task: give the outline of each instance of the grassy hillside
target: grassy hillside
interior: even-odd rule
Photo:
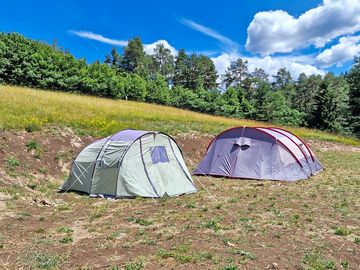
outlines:
[[[247,120],[232,119],[207,115],[169,107],[129,101],[107,99],[56,92],[9,86],[0,86],[0,129],[17,129],[36,130],[48,124],[54,124],[62,126],[70,126],[79,132],[99,136],[104,136],[125,128],[156,130],[176,134],[193,131],[195,132],[215,134],[227,128],[234,126],[267,126],[271,124]],[[354,145],[360,145],[360,141],[353,138],[349,138],[316,130],[291,127],[287,128],[304,138],[338,142]]]

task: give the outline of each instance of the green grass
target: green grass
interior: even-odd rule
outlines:
[[[30,132],[38,130],[47,125],[70,126],[79,132],[96,136],[104,136],[126,128],[149,130],[157,130],[173,134],[177,134],[191,131],[205,133],[216,134],[225,129],[235,126],[268,126],[272,124],[248,120],[219,117],[158,105],[136,102],[92,97],[58,92],[38,90],[27,88],[8,86],[0,86],[0,125],[0,129],[24,129]],[[338,142],[353,145],[360,145],[360,141],[351,137],[347,137],[310,129],[290,127],[284,127],[304,138]]]
[[[25,259],[25,263],[29,270],[30,269],[55,269],[59,266],[60,260],[59,256],[44,252],[35,251],[34,253],[29,254],[29,256]]]
[[[14,170],[20,165],[20,161],[15,157],[13,156],[9,156],[11,157],[7,157],[5,160],[7,164],[7,166],[10,170]]]
[[[343,236],[347,236],[351,234],[351,231],[349,229],[342,227],[336,227],[334,231],[335,236],[336,235]]]

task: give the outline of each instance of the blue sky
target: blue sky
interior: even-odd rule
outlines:
[[[16,31],[28,37],[50,43],[55,39],[61,47],[68,50],[77,57],[84,57],[90,62],[103,59],[115,45],[121,52],[121,47],[126,44],[126,40],[135,36],[141,37],[147,52],[151,54],[154,43],[160,42],[171,48],[174,54],[182,47],[188,52],[204,53],[213,59],[219,73],[223,73],[230,62],[240,57],[248,60],[250,69],[257,67],[264,68],[268,73],[274,74],[279,67],[287,67],[295,78],[301,71],[310,74],[316,73],[323,74],[327,71],[338,73],[346,70],[351,66],[352,58],[360,53],[360,0],[311,0],[301,1],[265,0],[181,1],[68,1],[53,0],[47,1],[8,1],[2,4],[2,9],[12,12],[2,12],[0,19],[0,31],[9,32]]]

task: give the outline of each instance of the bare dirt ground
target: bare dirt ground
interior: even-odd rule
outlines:
[[[195,194],[158,200],[140,198],[119,200],[92,199],[85,195],[73,193],[58,193],[57,188],[66,179],[71,162],[78,152],[95,138],[75,135],[70,129],[64,130],[53,128],[40,132],[0,132],[0,269],[229,269],[360,269],[360,148],[325,142],[309,141],[326,170],[308,180],[291,183],[268,181],[235,180],[204,177],[194,177],[199,192]],[[192,170],[202,157],[212,137],[195,134],[186,134],[176,138],[184,153],[188,165]]]

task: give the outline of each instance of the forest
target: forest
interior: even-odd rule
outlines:
[[[118,99],[141,101],[172,106],[204,113],[235,118],[241,118],[273,122],[277,124],[308,127],[360,137],[360,58],[356,57],[350,70],[344,74],[336,75],[329,73],[323,76],[317,75],[308,76],[303,73],[297,78],[292,78],[290,72],[284,68],[279,69],[276,75],[271,77],[261,68],[250,71],[246,60],[238,59],[230,64],[224,75],[219,76],[211,59],[201,54],[188,54],[182,48],[175,57],[162,44],[158,44],[151,55],[145,53],[140,37],[132,38],[120,53],[115,47],[102,60],[87,64],[86,59],[77,59],[69,52],[60,48],[55,44],[51,45],[27,38],[17,33],[0,33],[0,84],[16,85]]]

